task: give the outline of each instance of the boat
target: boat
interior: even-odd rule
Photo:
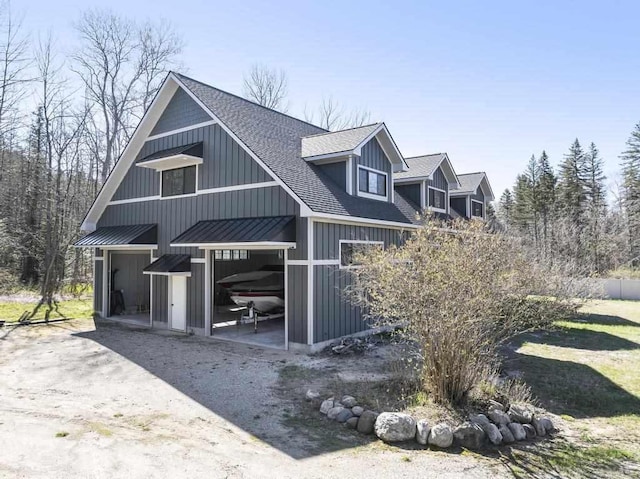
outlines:
[[[251,302],[256,311],[266,313],[282,310],[284,309],[284,267],[280,265],[267,265],[255,271],[231,275],[216,282],[228,290],[231,301],[241,307],[250,307]]]

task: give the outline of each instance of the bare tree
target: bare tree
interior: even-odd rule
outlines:
[[[252,66],[250,72],[244,76],[244,96],[249,99],[265,107],[283,112],[287,112],[288,106],[285,102],[287,94],[287,80],[286,73],[282,70],[272,69],[266,66],[257,64]]]
[[[95,111],[96,133],[102,136],[100,162],[100,182],[104,181],[130,137],[138,121],[142,116],[182,48],[182,40],[167,23],[140,25],[106,10],[92,10],[85,13],[76,27],[80,36],[81,48],[72,56],[75,63],[73,67],[84,83],[86,99]]]
[[[306,122],[314,123],[323,128],[330,131],[334,131],[362,126],[366,124],[370,121],[370,111],[355,109],[347,112],[332,96],[324,97],[318,107],[317,111],[310,111],[305,108],[304,115]]]

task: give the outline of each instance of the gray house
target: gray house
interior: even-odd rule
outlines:
[[[450,206],[454,216],[458,216],[469,218],[486,219],[486,209],[487,203],[494,200],[494,195],[486,174],[482,172],[459,174],[458,177],[460,187],[453,189],[450,193]]]
[[[89,233],[75,245],[93,249],[95,262],[94,309],[101,317],[132,321],[160,328],[287,348],[315,349],[327,341],[368,330],[361,311],[350,304],[343,292],[349,281],[353,249],[364,244],[381,245],[400,244],[416,227],[414,197],[394,187],[394,174],[403,174],[409,167],[383,122],[333,133],[175,73],[170,73],[85,218],[81,229]],[[238,300],[254,295],[256,301],[278,302],[277,312],[261,315],[256,330]],[[448,160],[437,167],[430,187],[448,190],[459,186]],[[249,289],[229,285],[240,278],[257,280]],[[431,193],[423,188],[418,204]]]

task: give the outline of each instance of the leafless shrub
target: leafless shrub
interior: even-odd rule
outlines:
[[[487,234],[483,225],[477,222],[457,222],[452,229],[428,220],[402,247],[371,248],[358,252],[357,261],[363,266],[353,270],[353,280],[348,292],[353,302],[368,309],[370,318],[379,325],[401,324],[404,337],[418,344],[420,357],[418,361],[421,387],[435,402],[459,404],[465,400],[472,389],[496,372],[498,364],[498,347],[506,340],[528,329],[545,327],[555,320],[575,312],[579,302],[574,301],[576,284],[566,278],[560,266],[550,267],[530,256],[517,239],[499,234]]]

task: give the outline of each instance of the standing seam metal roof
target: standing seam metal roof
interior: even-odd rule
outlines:
[[[264,217],[229,219],[200,221],[170,242],[173,244],[195,244],[253,242],[296,242],[295,216],[278,216],[274,217]]]
[[[157,224],[146,224],[144,225],[111,226],[99,228],[74,243],[74,246],[81,247],[119,246],[124,245],[147,245],[157,245]]]

